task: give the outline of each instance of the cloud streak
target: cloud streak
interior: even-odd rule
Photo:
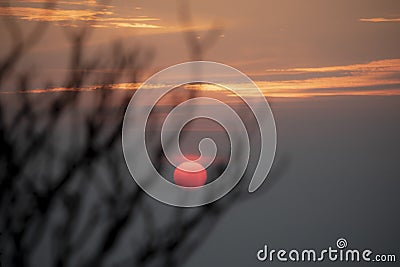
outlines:
[[[275,81],[269,81],[266,79],[257,83],[263,91],[265,95],[288,97],[292,95],[301,96],[344,95],[400,95],[400,81],[399,77],[400,69],[400,59],[390,59],[385,60],[372,61],[367,63],[338,66],[329,66],[305,68],[268,69],[264,72],[271,76],[276,75],[280,75],[283,79]],[[311,75],[315,76],[312,78],[307,78]],[[297,79],[292,79],[293,75]]]
[[[161,19],[144,16],[129,18],[117,16],[113,10],[114,6],[109,6],[97,4],[96,1],[74,2],[64,2],[66,1],[57,2],[57,7],[40,7],[32,6],[32,4],[39,3],[46,3],[47,1],[38,0],[34,1],[19,1],[10,6],[0,6],[0,16],[16,17],[21,20],[28,21],[53,22],[55,25],[76,27],[83,22],[93,27],[104,28],[132,28],[155,29],[165,28],[164,26],[154,23],[159,21]]]
[[[375,23],[388,22],[400,22],[400,18],[387,18],[377,17],[375,18],[363,18],[359,19],[359,21],[364,22],[371,22]]]
[[[305,68],[271,69],[267,69],[265,73],[280,74],[284,79],[273,81],[270,79],[257,77],[253,75],[254,80],[266,97],[293,98],[299,98],[321,96],[340,96],[353,95],[376,96],[400,95],[400,59],[388,59],[359,64],[336,66],[329,66]],[[140,84],[121,83],[112,85],[109,88],[113,90],[134,90],[138,88]],[[228,96],[234,96],[227,91],[212,85],[203,85],[200,90],[207,91],[211,94],[218,91],[220,94],[223,90]],[[60,88],[42,89],[27,91],[23,93],[42,93],[66,91],[76,89]],[[96,85],[79,89],[83,91],[89,91],[96,90]],[[313,73],[324,74],[320,77],[308,78],[309,73]],[[296,79],[291,78],[292,75],[296,75]],[[2,92],[5,93],[19,93],[17,92]],[[235,84],[234,86],[240,87],[240,85]],[[306,75],[304,78],[300,75]],[[159,88],[151,88],[156,90]]]

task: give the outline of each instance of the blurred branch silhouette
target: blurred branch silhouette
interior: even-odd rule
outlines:
[[[183,263],[211,231],[215,223],[225,210],[244,195],[247,187],[242,182],[222,200],[200,208],[186,209],[161,206],[167,214],[161,225],[153,200],[144,197],[142,190],[133,183],[125,166],[121,146],[121,132],[124,113],[133,92],[118,94],[111,86],[126,76],[131,78],[130,83],[136,83],[152,58],[151,50],[140,47],[128,50],[119,42],[111,45],[109,51],[89,57],[84,51],[92,28],[85,23],[78,27],[64,32],[71,45],[69,71],[63,86],[69,91],[59,93],[49,92],[43,97],[28,93],[16,93],[13,97],[0,97],[0,242],[1,262],[5,266],[177,266]],[[27,32],[12,18],[3,18],[12,44],[11,50],[0,62],[0,91],[4,90],[5,80],[13,78],[21,92],[28,91],[34,71],[28,70],[20,72],[16,67],[18,62],[22,61],[28,50],[35,45],[46,32],[46,23],[38,22],[35,27]],[[179,19],[185,29],[184,33],[192,59],[199,60],[217,39],[221,30],[216,24],[200,42],[193,28],[188,2],[179,1]],[[98,80],[96,89],[89,92],[79,90],[92,78]],[[49,11],[57,5],[54,0],[44,4]],[[97,70],[110,69],[106,74],[98,75]]]

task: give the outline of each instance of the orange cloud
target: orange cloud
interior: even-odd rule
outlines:
[[[400,22],[400,18],[362,18],[360,19],[359,20],[359,21],[366,22],[372,22],[376,23],[383,22]]]
[[[96,28],[107,28],[111,29],[120,28],[127,28],[149,29],[147,30],[136,32],[136,34],[144,35],[151,34],[164,34],[188,31],[195,31],[199,32],[208,30],[214,28],[207,20],[195,26],[183,27],[179,25],[162,25],[160,18],[146,16],[142,15],[134,17],[123,17],[115,12],[115,6],[111,5],[111,2],[106,2],[109,4],[103,4],[94,0],[80,1],[60,1],[38,0],[18,0],[16,1],[10,1],[8,5],[0,6],[0,16],[14,17],[24,21],[33,21],[50,22],[55,25],[66,27],[79,27],[83,24]],[[140,10],[140,7],[135,7],[136,10]],[[49,2],[52,4],[46,6]]]
[[[268,69],[264,72],[273,75],[282,75],[283,79],[276,81],[258,81],[257,84],[263,91],[265,95],[285,97],[295,95],[300,96],[339,95],[400,95],[400,59],[390,59],[386,60],[373,61],[368,63],[338,66],[332,66],[305,68]],[[318,74],[313,78],[307,78],[311,74]],[[296,76],[295,80],[290,76]]]
[[[263,72],[250,74],[257,85],[265,96],[270,97],[302,97],[325,96],[354,95],[400,95],[400,59],[388,59],[359,64],[302,68],[268,69]],[[216,87],[202,86],[207,90],[215,90]],[[231,85],[240,88],[240,85],[233,84]],[[245,90],[240,92],[246,94]],[[280,79],[275,79],[276,75]],[[235,94],[227,94],[232,96]]]
[[[0,16],[13,16],[18,17],[23,20],[38,21],[56,21],[79,20],[95,20],[98,16],[105,15],[110,15],[114,13],[108,11],[100,11],[82,10],[70,9],[72,10],[60,9],[48,9],[44,8],[22,7],[0,7]]]
[[[84,6],[91,7],[107,7],[107,5],[100,3],[99,4],[96,0],[78,1],[73,1],[75,0],[69,1],[62,1],[56,0],[57,4],[74,5]],[[54,0],[17,0],[13,2],[17,2],[27,4],[33,4],[37,3],[44,4],[51,2],[54,2]]]
[[[117,16],[112,10],[113,6],[102,6],[96,3],[96,1],[74,2],[56,2],[62,6],[48,8],[27,6],[6,6],[0,7],[0,16],[16,17],[22,20],[31,21],[53,22],[57,25],[64,26],[77,26],[77,22],[87,22],[91,27],[112,28],[143,28],[154,29],[163,28],[165,27],[149,22],[159,21],[161,19],[142,16],[139,17],[127,18]],[[19,1],[25,4],[40,3],[44,3],[49,1],[38,0],[33,1]],[[71,8],[71,5],[81,5],[82,9]]]
[[[264,73],[284,75],[282,80],[274,80],[266,78],[262,79],[257,78],[257,75],[253,75],[256,83],[266,97],[276,97],[295,98],[304,97],[327,96],[360,95],[368,96],[387,95],[400,95],[400,59],[389,59],[385,60],[373,61],[368,63],[337,66],[329,66],[305,68],[267,69]],[[190,89],[200,90],[206,93],[223,92],[228,96],[234,96],[233,94],[217,86],[205,84],[198,88],[191,86],[186,86]],[[109,88],[113,90],[136,90],[141,84],[121,83],[112,85]],[[28,91],[24,91],[24,93],[38,93],[75,90],[68,88],[56,88],[52,89],[40,89]],[[312,78],[301,78],[301,75],[310,73],[323,73],[325,76]],[[78,90],[87,91],[96,90],[99,86],[88,86]],[[233,84],[229,85],[240,88],[239,84]],[[292,77],[293,75],[297,75],[295,80]],[[4,93],[19,93],[15,92],[1,92]],[[147,88],[156,90],[159,88]],[[245,89],[241,93],[246,94]]]

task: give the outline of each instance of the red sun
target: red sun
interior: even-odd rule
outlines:
[[[207,179],[207,173],[203,166],[200,164],[196,162],[192,161],[182,162],[175,170],[174,173],[174,181],[177,185],[185,187],[196,187],[201,186],[205,184]]]

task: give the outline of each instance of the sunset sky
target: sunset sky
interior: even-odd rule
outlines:
[[[387,262],[381,266],[399,266],[400,204],[400,0],[17,0],[0,0],[0,198],[0,266],[182,266],[186,267],[227,266],[265,267],[281,266],[278,260],[261,262],[257,256],[261,248],[311,250],[321,251],[337,247],[337,240],[346,238],[349,250],[370,248],[374,256],[396,256],[396,262]],[[361,266],[351,253],[353,261],[337,262],[339,266]],[[195,60],[210,61],[224,64],[196,63],[182,64],[162,72],[168,67]],[[198,176],[186,174],[194,161]],[[175,188],[173,184],[191,187],[206,183],[206,188]],[[184,82],[197,77],[213,83]],[[310,266],[311,254],[308,261],[298,261],[295,266]],[[242,72],[252,79],[262,93],[245,77]],[[194,177],[197,183],[187,182]]]
[[[214,45],[206,50],[202,59],[219,62],[233,66],[251,77],[267,96],[289,97],[323,95],[389,95],[400,94],[400,2],[395,0],[291,1],[264,1],[260,0],[244,1],[189,1],[195,30],[199,41],[206,36],[206,31],[216,25],[223,29]],[[68,28],[75,28],[87,23],[95,29],[88,42],[88,50],[95,50],[115,40],[121,40],[127,47],[139,45],[152,49],[156,54],[143,80],[157,71],[169,66],[190,60],[190,55],[182,31],[183,27],[179,22],[177,1],[60,1],[53,7],[47,8],[44,0],[21,1],[0,1],[0,17],[17,20],[23,29],[30,29],[33,24],[44,21],[49,22],[50,26],[43,38],[30,52],[19,68],[34,68],[37,77],[32,85],[32,89],[39,89],[45,87],[44,80],[52,79],[56,88],[61,85],[62,78],[67,71],[67,59],[70,46],[65,33]],[[0,46],[0,55],[4,56],[12,46],[5,23],[1,23],[0,30],[3,37]],[[18,89],[9,87],[6,91]]]

